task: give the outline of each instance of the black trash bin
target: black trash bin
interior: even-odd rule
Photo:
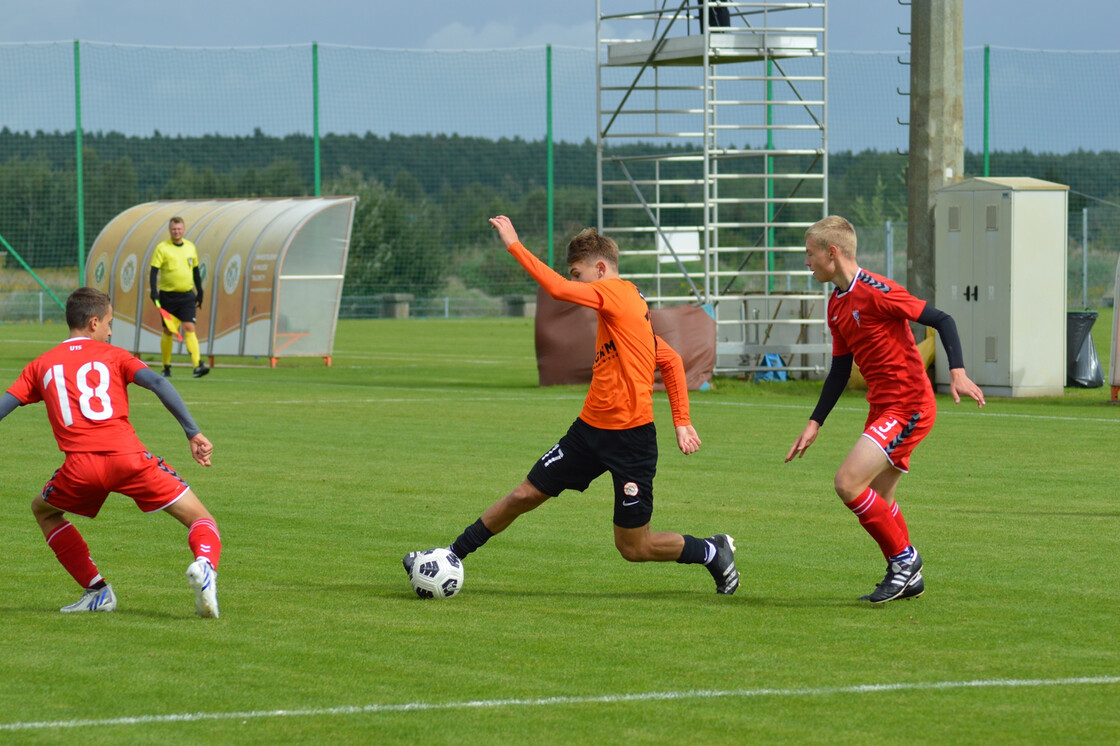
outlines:
[[[1094,388],[1103,386],[1103,373],[1091,334],[1091,330],[1098,316],[1095,311],[1067,312],[1067,387]]]

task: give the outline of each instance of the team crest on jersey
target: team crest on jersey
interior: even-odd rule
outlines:
[[[860,321],[860,317],[858,309],[852,311],[852,316],[858,326],[861,326]]]

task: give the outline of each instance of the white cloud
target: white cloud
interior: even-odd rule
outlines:
[[[469,25],[457,21],[445,25],[427,38],[422,47],[428,49],[450,50],[455,49],[489,49],[551,45],[590,48],[595,45],[595,27],[594,20],[574,25],[542,24],[534,27],[525,33],[519,33],[514,24],[500,22],[488,22],[480,26]]]

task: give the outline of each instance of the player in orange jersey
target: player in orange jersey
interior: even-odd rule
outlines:
[[[60,449],[66,455],[63,463],[32,502],[32,511],[46,539],[61,564],[85,590],[78,602],[62,608],[62,612],[114,611],[118,598],[91,558],[84,538],[63,514],[72,513],[94,519],[111,491],[131,497],[143,512],[165,511],[188,527],[188,543],[196,560],[188,566],[187,578],[196,595],[196,614],[214,618],[219,616],[216,591],[216,570],[222,545],[214,519],[187,484],[166,462],[146,451],[128,420],[129,406],[126,385],[131,382],[153,391],[185,430],[193,458],[203,466],[210,466],[213,447],[192,419],[181,397],[170,383],[126,351],[110,344],[112,309],[108,295],[87,286],[74,291],[67,300],[66,315],[71,337],[28,364],[13,385],[0,398],[0,420],[19,406],[42,401]]]
[[[833,359],[817,405],[806,426],[787,454],[786,462],[804,455],[846,386],[854,361],[867,383],[870,408],[863,433],[837,471],[833,485],[838,495],[878,544],[888,563],[886,576],[871,593],[859,599],[873,603],[920,596],[924,591],[921,557],[910,543],[907,525],[894,497],[898,481],[908,471],[911,452],[932,428],[937,413],[934,394],[908,323],[913,320],[936,329],[946,350],[951,376],[950,391],[956,403],[965,394],[984,406],[983,391],[966,376],[960,340],[952,317],[915,297],[893,281],[860,268],[856,256],[857,236],[851,224],[840,216],[829,216],[815,223],[806,233],[806,265],[818,281],[836,285],[827,305],[827,321],[833,337]]]
[[[705,565],[715,580],[718,594],[733,594],[739,583],[732,538],[724,533],[703,539],[684,534],[650,531],[657,452],[652,402],[655,369],[660,369],[672,409],[678,447],[686,455],[696,452],[702,443],[689,419],[686,379],[681,358],[652,328],[648,306],[634,285],[618,276],[618,245],[590,228],[574,237],[568,247],[569,280],[549,268],[522,245],[509,218],[500,215],[489,220],[512,255],[551,297],[596,309],[599,318],[591,384],[581,412],[564,437],[535,463],[524,482],[493,504],[449,546],[461,559],[510,525],[515,519],[569,488],[584,491],[595,478],[609,471],[614,482],[614,544],[623,557],[632,562],[655,561]],[[411,551],[402,561],[409,572],[417,553]]]

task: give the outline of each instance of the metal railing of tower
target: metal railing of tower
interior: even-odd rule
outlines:
[[[804,230],[827,213],[827,2],[722,2],[715,0],[664,0],[654,9],[638,0],[597,0],[597,183],[599,228],[618,239],[621,251],[620,271],[640,286],[653,307],[686,303],[704,305],[717,321],[717,373],[741,373],[776,368],[807,373],[823,371],[828,353],[824,290],[804,268]]]

